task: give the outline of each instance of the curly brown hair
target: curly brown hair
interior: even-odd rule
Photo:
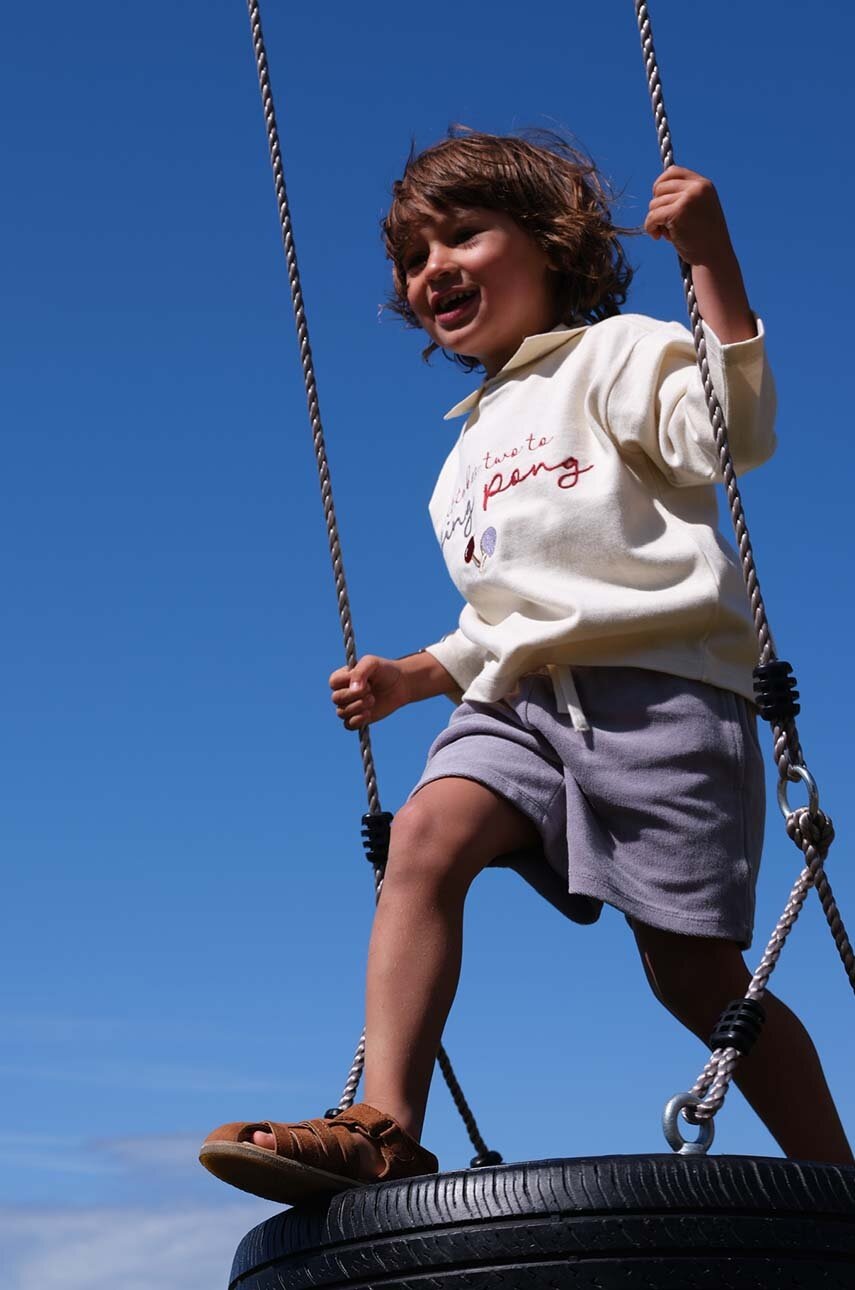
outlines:
[[[445,139],[418,154],[411,150],[402,178],[393,184],[391,206],[382,226],[386,250],[393,267],[393,291],[386,306],[413,328],[420,325],[407,300],[404,254],[414,226],[423,220],[427,211],[463,207],[494,209],[509,214],[548,256],[554,270],[558,321],[573,325],[595,322],[619,313],[633,275],[618,237],[633,231],[615,226],[610,213],[611,189],[588,156],[551,131],[530,131],[514,136],[498,136],[453,126]],[[459,355],[448,355],[469,371],[478,366],[480,360]],[[439,347],[433,343],[423,353],[426,359]]]

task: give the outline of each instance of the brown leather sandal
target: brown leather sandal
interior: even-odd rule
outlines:
[[[316,1119],[293,1123],[259,1122],[229,1123],[213,1131],[204,1142],[199,1156],[202,1165],[218,1178],[242,1190],[273,1201],[290,1204],[381,1181],[401,1179],[437,1172],[437,1158],[425,1149],[393,1119],[366,1104],[357,1104],[333,1119]],[[356,1134],[376,1142],[383,1160],[383,1169],[375,1176],[365,1178],[355,1143]],[[273,1134],[276,1145],[272,1151],[246,1140],[257,1130]]]

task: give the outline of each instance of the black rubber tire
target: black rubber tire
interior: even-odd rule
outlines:
[[[235,1290],[565,1290],[855,1290],[855,1168],[742,1157],[617,1156],[534,1162],[437,1175],[344,1193],[323,1204],[286,1211],[249,1232],[237,1250],[230,1279]]]

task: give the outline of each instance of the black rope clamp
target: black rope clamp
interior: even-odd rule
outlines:
[[[503,1163],[503,1158],[500,1153],[494,1150],[487,1150],[485,1153],[477,1155],[470,1160],[470,1167],[474,1169],[483,1168],[500,1165]]]
[[[709,1039],[710,1049],[734,1048],[744,1055],[750,1052],[759,1036],[766,1017],[765,1010],[758,1001],[748,998],[741,998],[731,1002],[722,1013]]]
[[[800,711],[797,681],[790,663],[783,660],[775,660],[759,665],[753,669],[755,701],[761,717],[772,724],[780,725],[794,718]]]
[[[388,812],[370,812],[362,815],[362,828],[361,833],[363,846],[367,860],[376,868],[385,866],[388,856],[390,837],[390,829],[393,818],[392,814]]]

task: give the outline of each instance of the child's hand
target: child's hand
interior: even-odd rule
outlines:
[[[709,179],[683,167],[671,166],[653,184],[653,195],[644,227],[646,232],[656,240],[664,238],[673,244],[681,258],[691,265],[714,265],[734,254],[723,211],[715,187]]]
[[[360,659],[354,668],[345,667],[335,671],[330,677],[332,700],[347,729],[356,729],[382,719],[411,700],[404,670],[397,661],[369,655]]]
[[[692,266],[696,300],[702,317],[723,344],[735,343],[752,338],[757,334],[756,319],[750,307],[738,261],[731,242],[724,215],[715,188],[708,179],[682,167],[671,166],[654,182],[653,195],[644,228],[654,239],[665,238],[672,243],[682,259]]]

